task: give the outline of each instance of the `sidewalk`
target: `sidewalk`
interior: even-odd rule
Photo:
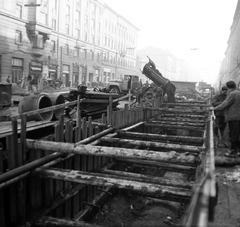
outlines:
[[[227,168],[223,167],[217,167],[215,172],[219,188],[218,201],[217,205],[215,209],[215,219],[213,223],[209,223],[209,227],[240,227],[240,166],[234,166],[236,167],[231,167]]]

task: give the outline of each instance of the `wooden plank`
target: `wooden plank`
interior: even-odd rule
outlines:
[[[97,157],[92,156],[88,156],[88,171],[92,171],[93,169],[94,163],[94,159]],[[89,117],[88,120],[88,135],[89,137],[93,135],[93,130],[92,117]],[[94,197],[95,192],[96,194],[96,189],[94,192],[94,188],[95,187],[91,186],[89,188],[89,197],[88,201],[92,201]]]
[[[118,145],[125,147],[126,144],[128,148],[129,147],[137,147],[140,149],[148,149],[152,150],[163,151],[167,152],[167,151],[171,150],[179,152],[185,152],[198,153],[198,154],[203,151],[204,147],[187,145],[177,144],[172,144],[168,142],[162,143],[164,142],[155,142],[143,140],[136,140],[117,138],[110,138],[106,136],[99,139],[101,142],[113,144]]]
[[[61,116],[60,118],[59,125],[58,124],[55,128],[54,134],[55,136],[55,141],[58,142],[60,142],[62,136],[61,135],[63,132],[60,130],[64,128],[62,127],[64,126],[60,125],[62,121]],[[53,183],[54,189],[54,197],[60,196],[60,192],[62,191],[62,184],[63,186],[62,182],[58,181],[54,181]],[[62,217],[63,215],[63,209],[62,207],[58,207],[54,212],[54,215],[57,217]],[[63,164],[61,163],[63,162],[61,162],[56,165],[58,166],[56,167],[61,168]]]
[[[0,199],[1,203],[0,208],[0,225],[1,227],[6,226],[5,217],[5,213],[7,212],[6,209],[6,205],[3,200],[4,199],[4,195],[3,190],[0,190]],[[4,170],[3,165],[3,151],[1,147],[0,150],[0,174],[2,174]]]
[[[30,111],[25,113],[27,117],[41,113],[45,113],[47,112],[56,110],[64,108],[70,106],[75,105],[77,104],[77,100],[75,101],[74,101],[67,103],[56,105],[49,107],[36,110]],[[13,120],[16,120],[21,118],[21,114],[19,114],[17,115],[11,116],[12,121]]]
[[[164,124],[154,123],[156,124],[149,122],[148,122],[144,124],[146,127],[150,127],[151,128],[156,127],[168,129],[183,129],[197,131],[195,130],[203,132],[205,130],[204,127],[187,126],[181,125],[172,125]]]
[[[200,161],[199,157],[191,154],[179,153],[174,151],[168,152],[158,152],[150,150],[129,149],[125,148],[98,146],[87,145],[83,145],[75,146],[75,144],[70,143],[54,142],[34,140],[27,139],[27,147],[30,149],[40,149],[46,151],[52,151],[56,150],[59,152],[69,154],[69,153],[73,154],[90,155],[98,156],[113,157],[130,158],[148,160],[153,160],[165,162],[176,163],[192,164],[195,165],[199,163]],[[86,161],[83,162],[82,170],[86,172]]]
[[[65,141],[68,142],[72,142],[71,138],[72,134],[71,133],[72,129],[72,125],[70,125],[70,121],[67,121],[65,124]],[[71,199],[67,199],[64,205],[64,217],[71,219]],[[67,159],[64,163],[64,169],[71,169],[71,163],[72,159]],[[71,183],[67,182],[64,182],[64,193],[70,190],[71,186]]]
[[[80,197],[79,192],[75,194],[72,199],[72,205],[73,203],[72,212],[72,216],[74,216],[79,212],[80,202]],[[80,155],[74,155],[73,162],[73,169],[76,170],[80,170]],[[75,138],[76,138],[76,134],[78,134],[79,130],[78,128],[75,128],[74,133],[75,131]],[[79,141],[78,138],[76,139],[75,140],[75,141]],[[81,132],[81,128],[80,126],[80,130]]]
[[[23,180],[17,183],[17,189],[18,205],[18,209],[17,207],[18,213],[18,224],[24,225],[26,222],[26,182],[27,181]],[[22,166],[23,164],[23,158],[22,145],[20,142],[18,145],[18,149],[19,157],[18,166]],[[25,141],[26,143],[26,140]]]
[[[37,122],[33,125],[34,124],[29,125],[27,122],[26,130],[27,132],[50,126],[53,126],[57,123],[55,122],[44,122],[40,121],[42,122]],[[12,129],[1,130],[0,134],[0,138],[3,138],[7,136],[12,135]],[[21,126],[18,126],[18,133],[21,133]]]
[[[13,121],[12,122],[12,133],[11,140],[7,142],[9,147],[7,151],[7,152],[9,155],[9,169],[11,170],[17,167],[18,163],[18,144],[17,125],[17,121],[15,120]],[[18,209],[17,190],[16,185],[11,185],[10,188],[10,215],[11,223],[17,224],[18,218],[18,214],[17,207]],[[10,142],[11,144],[11,145],[9,144]]]
[[[45,216],[43,217],[34,223],[34,226],[39,227],[51,226],[60,227],[102,227],[94,224],[93,225],[82,221],[74,221],[68,220],[57,218]]]
[[[86,202],[87,198],[88,198],[87,195],[88,188],[86,187],[84,187],[80,192],[79,200],[79,204],[81,204],[81,209],[82,207],[83,202]],[[82,138],[83,140],[87,138],[87,132],[88,134],[87,125],[87,121],[85,116],[82,120]],[[87,171],[87,155],[80,155],[81,159],[80,170],[85,171]]]
[[[168,186],[152,183],[147,183],[138,181],[134,181],[131,179],[126,180],[124,179],[119,179],[118,176],[110,176],[107,174],[92,173],[88,173],[80,171],[67,170],[55,169],[43,169],[37,168],[39,169],[34,170],[32,174],[41,178],[50,178],[62,180],[75,182],[84,184],[88,184],[98,186],[111,187],[136,191],[143,193],[146,195],[150,195],[156,198],[161,198],[166,200],[187,202],[191,199],[192,193],[189,189]]]
[[[195,144],[203,145],[204,141],[205,140],[201,137],[180,136],[163,135],[159,134],[142,133],[136,132],[129,132],[121,130],[121,131],[118,132],[118,137],[122,138],[143,139],[152,141],[156,141],[169,142],[169,141],[176,142],[180,142],[181,144],[184,142],[188,143]]]
[[[21,146],[22,156],[22,164],[25,164],[26,162],[26,128],[27,118],[26,114],[22,114],[21,119],[21,142],[22,148]]]
[[[113,123],[111,122],[112,116],[111,118],[112,112],[112,98],[110,95],[109,100],[109,104],[107,108],[107,121],[108,125],[111,125]]]

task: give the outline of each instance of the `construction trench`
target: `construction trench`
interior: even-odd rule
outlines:
[[[111,105],[108,106],[108,115],[103,114],[101,121],[95,122],[90,118],[81,118],[79,106],[76,121],[66,120],[63,114],[54,126],[54,133],[38,139],[29,139],[26,135],[27,117],[36,113],[48,111],[43,109],[19,115],[12,120],[12,135],[6,136],[6,145],[2,148],[0,158],[0,226],[111,226],[196,226],[200,223],[207,223],[212,218],[209,211],[216,196],[215,190],[212,118],[211,113],[206,109],[209,105],[205,102],[193,102],[163,104],[161,108],[130,108],[126,105],[124,109],[117,111],[111,111]],[[21,125],[20,134],[17,127],[19,120]]]

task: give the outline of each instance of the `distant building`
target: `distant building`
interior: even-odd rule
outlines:
[[[195,81],[199,78],[197,70],[192,67],[185,61],[176,57],[175,55],[168,50],[164,50],[160,48],[152,47],[147,47],[145,48],[137,51],[137,68],[143,69],[144,66],[148,61],[147,55],[148,56],[153,60],[156,65],[157,69],[161,72],[164,77],[172,81],[172,80],[179,81]],[[140,70],[136,72],[141,78],[142,76]]]
[[[239,18],[240,16],[240,1],[238,1],[233,18],[233,21],[230,30],[230,34],[229,36],[227,48],[225,52],[225,58],[222,62],[221,69],[220,67],[218,79],[215,84],[215,87],[220,88],[226,81],[231,80],[235,81],[235,82],[239,88],[240,84],[240,41],[239,37],[240,35],[240,22]]]
[[[54,78],[61,78],[65,85],[68,86],[76,82],[85,82],[89,84],[94,81],[105,83],[112,78],[122,78],[124,74],[136,74],[136,50],[138,33],[139,29],[123,17],[114,11],[101,1],[85,0],[44,0],[40,1],[36,0],[2,0],[0,3],[0,31],[0,80],[5,81],[8,74],[12,75],[12,82],[15,83],[20,79],[30,74],[38,79],[51,77]]]

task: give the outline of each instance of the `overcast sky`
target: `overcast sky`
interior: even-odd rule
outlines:
[[[144,0],[103,0],[105,3],[140,29],[138,40],[138,50],[147,46],[165,47],[172,51],[177,57],[182,58],[200,70],[202,79],[210,83],[213,83],[219,71],[220,63],[224,57],[225,52],[232,22],[237,3],[237,0]],[[196,50],[190,50],[196,48]]]

